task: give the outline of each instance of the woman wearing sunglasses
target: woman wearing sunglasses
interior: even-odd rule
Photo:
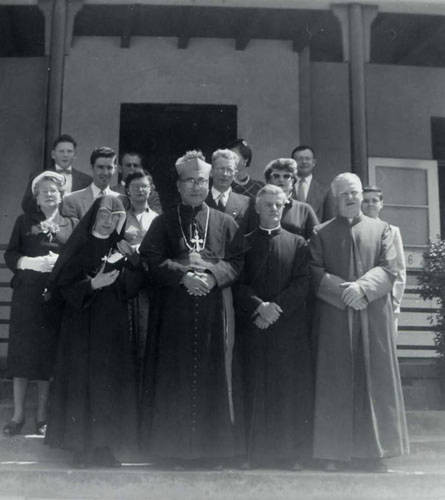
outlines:
[[[280,158],[269,162],[265,169],[264,174],[266,183],[278,186],[283,190],[287,198],[281,221],[281,226],[289,232],[302,236],[307,240],[311,237],[314,226],[319,224],[316,214],[310,205],[304,202],[298,201],[292,198],[293,189],[297,176],[297,165],[294,159],[288,158]]]

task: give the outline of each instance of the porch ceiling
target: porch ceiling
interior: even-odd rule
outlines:
[[[234,50],[246,50],[252,38],[288,41],[290,50],[299,51],[309,44],[313,61],[342,61],[342,53],[340,25],[331,10],[313,9],[289,9],[192,6],[128,4],[123,5],[86,4],[76,17],[73,36],[120,36],[122,48],[129,47],[133,36],[162,37],[175,37],[179,49],[186,49],[195,38],[216,38],[233,39]],[[371,35],[371,63],[445,67],[445,16],[435,15],[405,14],[383,12],[378,14],[372,26]],[[41,56],[44,51],[44,20],[41,12],[36,5],[0,6],[0,57]]]

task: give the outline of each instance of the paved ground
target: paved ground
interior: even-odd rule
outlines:
[[[74,470],[69,467],[69,455],[59,450],[52,450],[43,445],[42,440],[34,436],[19,436],[12,438],[0,438],[0,500],[87,499],[151,500],[266,500],[383,500],[387,499],[408,500],[445,500],[445,435],[430,435],[426,438],[413,438],[413,455],[388,461],[390,472],[386,474],[370,474],[354,472],[330,473],[312,470],[297,473],[269,470],[262,470],[243,472],[235,470],[213,471],[184,471],[158,470],[148,465],[127,464],[118,470]]]

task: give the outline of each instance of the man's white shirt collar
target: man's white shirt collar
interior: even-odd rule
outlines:
[[[72,166],[71,166],[66,169],[64,169],[57,164],[55,164],[55,170],[58,172],[62,172],[66,174],[72,174]]]
[[[102,190],[96,186],[93,182],[90,186],[92,190],[93,194],[93,198],[95,199],[101,195],[102,192],[105,195],[117,196],[120,194],[112,190],[109,186],[106,188]]]
[[[211,191],[213,200],[214,200],[217,204],[220,199],[224,205],[224,206],[227,204],[228,198],[232,190],[230,186],[226,191],[222,192],[218,190],[212,186]]]

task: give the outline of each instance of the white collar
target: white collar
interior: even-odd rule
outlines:
[[[72,166],[71,166],[66,169],[64,169],[57,164],[55,164],[55,170],[58,172],[62,172],[67,174],[71,174],[72,172]]]
[[[297,176],[297,180],[300,181],[303,179],[304,179],[306,184],[309,185],[311,182],[313,175],[311,174],[308,176],[303,178],[299,176]]]
[[[102,190],[95,185],[93,181],[90,186],[92,190],[93,194],[93,198],[95,199],[100,196],[101,192],[106,195],[116,195],[116,197],[119,193],[112,191],[108,185],[107,188],[106,188]]]
[[[281,224],[279,223],[278,225],[273,228],[265,228],[260,225],[259,224],[259,229],[260,229],[265,232],[269,235],[270,235],[275,231],[276,231],[281,228]]]
[[[218,190],[214,187],[212,186],[211,190],[213,199],[216,201],[216,200],[221,199],[227,200],[232,190],[232,188],[230,187],[225,191],[222,192]]]

